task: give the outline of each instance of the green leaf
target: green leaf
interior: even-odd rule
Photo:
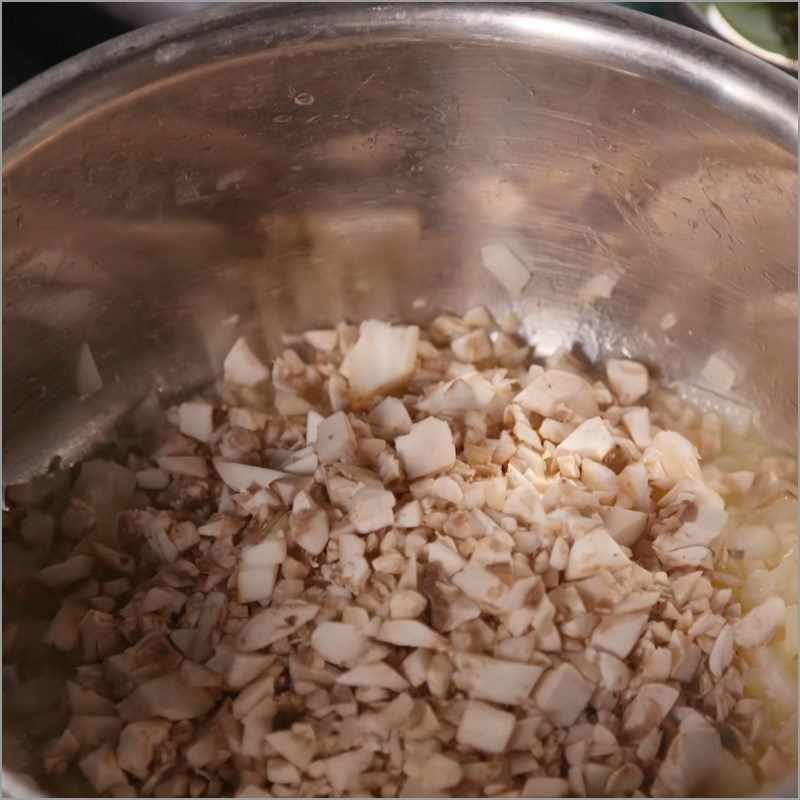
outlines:
[[[797,37],[798,9],[796,3],[768,2],[723,2],[714,4],[725,19],[738,33],[754,44],[770,52],[777,53],[796,60],[798,53]]]

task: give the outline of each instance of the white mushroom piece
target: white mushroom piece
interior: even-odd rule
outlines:
[[[595,417],[580,424],[575,430],[562,440],[556,449],[557,454],[566,453],[575,453],[601,463],[614,445],[614,439],[600,417]]]
[[[612,390],[622,405],[632,405],[647,394],[649,379],[647,368],[639,362],[627,359],[609,359],[606,363],[606,373],[609,385]]]
[[[224,379],[229,382],[251,387],[263,381],[269,376],[269,371],[252,351],[244,338],[239,338],[228,353],[223,363]]]
[[[566,580],[575,580],[587,577],[602,569],[618,570],[630,565],[630,560],[625,554],[618,543],[603,528],[598,528],[579,538],[572,546],[565,574]]]
[[[342,410],[337,412],[319,422],[316,428],[314,447],[319,459],[320,463],[324,463],[354,460],[356,447],[356,438],[347,415]]]
[[[514,402],[526,410],[536,412],[544,416],[567,422],[581,422],[597,415],[598,409],[591,387],[586,380],[575,374],[551,368],[534,380],[514,398]]]
[[[469,700],[466,704],[456,735],[456,740],[461,744],[486,753],[495,754],[503,752],[507,745],[513,731],[515,720],[514,715],[478,700]]]
[[[259,543],[243,549],[241,553],[240,562],[237,579],[237,600],[241,603],[266,600],[272,595],[280,566],[284,563],[287,557],[287,544],[284,536],[269,536]]]
[[[564,728],[573,724],[586,706],[594,690],[593,685],[589,682],[570,664],[564,663],[547,672],[536,688],[535,697],[536,705],[553,725]]]
[[[481,247],[481,253],[482,263],[485,269],[501,283],[512,296],[516,296],[520,294],[531,279],[531,272],[525,263],[504,242],[494,242]]]
[[[92,352],[88,344],[84,342],[81,348],[78,362],[76,382],[77,394],[81,397],[88,397],[101,389],[103,385],[102,379]]]
[[[456,456],[451,430],[447,423],[433,417],[429,417],[412,425],[410,433],[395,438],[395,445],[406,474],[410,480],[448,470],[454,465]]]
[[[300,627],[314,618],[320,609],[316,605],[297,602],[293,602],[274,608],[268,608],[261,611],[249,618],[239,631],[237,643],[242,652],[251,652],[260,650],[288,636]]]
[[[547,666],[547,662],[531,664],[503,660],[473,653],[456,653],[453,658],[456,669],[455,680],[457,685],[470,696],[479,699],[512,706],[522,703],[529,697],[533,688]]]
[[[213,417],[213,404],[195,401],[181,404],[178,409],[179,417],[179,428],[180,432],[201,442],[208,443],[214,430]]]
[[[348,379],[353,396],[360,398],[366,397],[402,386],[414,372],[419,334],[419,329],[415,326],[393,326],[382,321],[371,320],[361,323],[358,341],[347,353],[342,369],[342,374]]]
[[[244,491],[254,486],[262,488],[266,488],[274,481],[284,477],[288,477],[287,473],[276,470],[245,464],[240,464],[228,462],[220,458],[214,458],[213,463],[216,471],[227,486],[234,491],[239,492]]]
[[[385,397],[367,414],[367,419],[374,433],[381,438],[391,440],[400,435],[408,434],[412,427],[412,421],[406,406],[396,397]]]
[[[351,624],[328,621],[316,626],[311,636],[310,643],[313,649],[327,661],[338,666],[354,666],[368,645],[368,639],[361,630]]]

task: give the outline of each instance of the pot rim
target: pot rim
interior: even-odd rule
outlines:
[[[616,69],[635,68],[640,74],[682,86],[759,125],[786,150],[798,151],[797,81],[783,71],[719,39],[666,20],[609,4],[587,3],[394,3],[223,3],[138,29],[89,49],[41,73],[3,97],[3,152],[8,158],[85,113],[98,110],[110,101],[120,103],[131,90],[152,89],[163,79],[189,72],[212,59],[219,66],[227,59],[285,45],[319,43],[348,36],[356,43],[371,38],[435,38],[453,30],[474,41],[498,41],[559,49],[578,42],[587,56]],[[119,75],[134,66],[136,70],[119,92]],[[80,91],[91,87],[90,97],[77,102]],[[317,30],[308,34],[310,23]]]

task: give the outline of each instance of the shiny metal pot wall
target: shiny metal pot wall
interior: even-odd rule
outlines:
[[[710,353],[722,350],[738,371],[731,397],[758,408],[769,431],[790,440],[796,413],[796,87],[789,77],[725,45],[673,25],[602,5],[409,4],[249,5],[223,7],[140,31],[85,54],[20,88],[6,100],[4,127],[4,483],[21,481],[46,467],[54,453],[70,460],[88,451],[154,385],[176,394],[209,380],[234,337],[244,329],[265,355],[281,348],[281,333],[366,316],[421,320],[483,302],[499,315],[516,309],[540,354],[576,344],[592,359],[618,351],[646,360],[666,379],[696,379]],[[512,297],[481,265],[482,246],[506,243],[533,271],[521,295]],[[82,342],[90,343],[106,385],[86,401],[75,395],[75,369]],[[576,290],[603,271],[618,280],[611,297],[583,305]],[[667,332],[658,323],[668,311],[678,320]]]
[[[723,349],[738,368],[734,396],[758,406],[770,430],[786,437],[796,414],[796,87],[789,77],[713,40],[659,21],[602,6],[401,4],[230,6],[142,30],[76,58],[18,90],[6,100],[4,187],[4,454],[6,483],[32,475],[56,453],[72,459],[100,437],[152,385],[176,393],[210,379],[231,339],[243,328],[269,352],[281,347],[280,332],[370,315],[424,320],[437,311],[485,303],[498,314],[517,309],[540,353],[576,343],[592,358],[620,350],[655,364],[666,378],[695,378],[710,353]],[[514,298],[479,264],[482,245],[503,241],[529,264],[534,276],[522,294]],[[82,341],[90,342],[106,386],[85,402],[75,396],[75,365]],[[620,277],[612,297],[581,305],[575,290],[603,270]],[[679,319],[667,333],[658,324],[666,311]]]

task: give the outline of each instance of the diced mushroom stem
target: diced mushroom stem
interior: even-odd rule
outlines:
[[[504,752],[513,731],[515,720],[514,715],[478,700],[469,700],[466,705],[456,735],[456,740],[461,744],[486,753],[495,754]]]

